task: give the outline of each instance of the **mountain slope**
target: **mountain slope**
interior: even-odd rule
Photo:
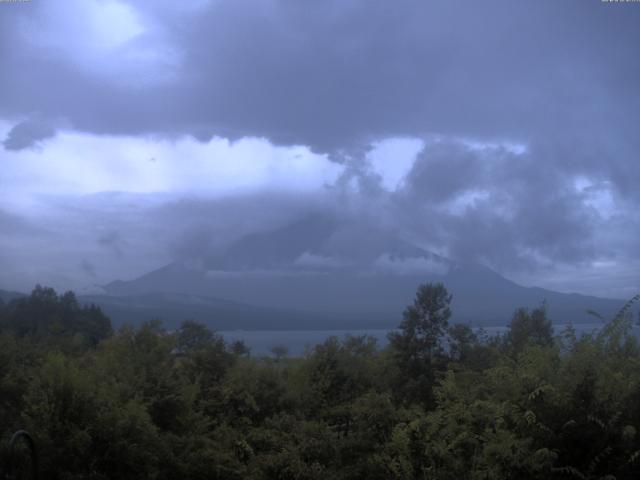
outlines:
[[[6,303],[10,302],[11,300],[25,296],[25,294],[13,291],[9,291],[0,289],[0,300]]]
[[[189,294],[165,293],[147,293],[132,296],[86,295],[79,297],[80,302],[97,304],[109,316],[115,327],[128,323],[134,325],[151,319],[161,319],[165,328],[176,329],[184,320],[194,319],[202,322],[217,330],[245,329],[243,330],[272,329],[277,330],[298,328],[303,318],[314,323],[327,322],[330,328],[339,327],[339,321],[318,316],[309,318],[308,314],[289,310],[260,307],[229,301]]]
[[[552,321],[559,323],[583,323],[593,319],[586,314],[587,309],[595,310],[606,316],[611,316],[623,305],[621,301],[573,294],[569,295],[538,288],[525,288],[487,271],[460,270],[441,275],[434,274],[390,275],[386,274],[364,275],[342,272],[326,274],[214,274],[174,264],[139,279],[110,285],[106,290],[115,295],[139,295],[155,292],[194,294],[228,299],[241,304],[252,304],[256,315],[261,308],[267,311],[281,310],[302,312],[297,323],[285,322],[298,328],[333,328],[337,325],[348,327],[394,327],[400,322],[402,310],[411,302],[418,284],[429,281],[442,281],[453,295],[453,321],[483,325],[505,325],[517,307],[536,307],[546,300]],[[237,314],[238,328],[279,328],[267,321],[256,321]],[[198,316],[192,306],[184,305],[184,315]],[[269,314],[260,318],[274,318]]]
[[[321,216],[311,216],[275,230],[246,236],[231,245],[227,251],[199,262],[175,262],[131,281],[116,281],[104,286],[109,295],[126,296],[167,293],[223,299],[252,307],[252,311],[243,311],[246,315],[226,313],[243,329],[248,325],[259,325],[261,329],[278,328],[271,314],[260,315],[259,310],[272,312],[279,311],[298,328],[325,328],[341,325],[347,327],[392,327],[397,325],[404,309],[412,300],[419,283],[442,281],[453,295],[453,321],[482,325],[505,325],[517,307],[536,307],[546,300],[552,321],[582,323],[594,320],[585,313],[590,309],[610,317],[622,306],[622,301],[522,287],[486,267],[475,264],[461,264],[431,253],[374,226],[342,221]],[[186,315],[197,310],[184,304]],[[262,320],[249,319],[251,315],[261,316]],[[293,315],[281,312],[299,312]]]

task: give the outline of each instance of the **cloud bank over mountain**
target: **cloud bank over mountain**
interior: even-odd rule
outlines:
[[[173,260],[208,258],[245,234],[266,232],[317,211],[350,219],[359,233],[374,225],[439,254],[459,260],[484,263],[513,278],[562,289],[625,297],[640,288],[639,176],[640,66],[638,56],[640,9],[635,5],[572,0],[531,2],[496,0],[482,2],[401,0],[390,4],[363,1],[207,1],[71,0],[65,3],[23,2],[0,4],[0,201],[0,259],[4,266],[0,281],[6,288],[24,288],[36,280],[68,288],[138,275]],[[300,264],[335,264],[336,260],[304,249],[295,257]],[[391,269],[390,258],[376,260]]]

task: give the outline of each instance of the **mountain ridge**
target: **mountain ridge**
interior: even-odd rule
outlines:
[[[259,308],[284,311],[296,311],[303,315],[298,324],[299,328],[308,328],[311,322],[317,328],[325,327],[324,319],[333,326],[337,323],[350,327],[397,326],[407,305],[411,303],[418,285],[427,282],[442,282],[453,295],[453,321],[482,326],[506,325],[518,307],[533,308],[546,301],[550,316],[556,323],[583,322],[588,318],[586,310],[596,310],[606,317],[613,315],[622,305],[623,301],[576,294],[566,294],[536,287],[523,287],[485,266],[468,262],[457,262],[414,245],[398,236],[370,223],[315,215],[303,218],[271,231],[254,233],[240,238],[224,251],[203,259],[175,261],[130,281],[115,281],[103,286],[108,294],[117,296],[140,295],[152,292],[191,294],[225,299]],[[269,325],[261,324],[261,328],[268,329]]]

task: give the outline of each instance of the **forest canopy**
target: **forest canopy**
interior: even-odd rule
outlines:
[[[599,331],[579,337],[571,327],[555,333],[543,306],[533,310],[517,309],[505,334],[491,337],[462,324],[451,324],[451,298],[443,284],[419,285],[414,302],[405,309],[402,322],[384,349],[368,336],[331,337],[298,358],[290,358],[284,348],[274,349],[274,357],[254,357],[242,342],[231,344],[201,323],[186,320],[177,331],[166,331],[158,320],[112,330],[109,319],[95,306],[79,305],[74,293],[57,294],[52,289],[37,287],[30,296],[0,304],[0,426],[6,437],[23,427],[33,435],[39,452],[41,478],[62,479],[328,479],[456,479],[639,478],[640,465],[640,347],[632,331],[629,310],[636,297]]]

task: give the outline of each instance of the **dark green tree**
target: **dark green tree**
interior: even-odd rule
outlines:
[[[58,296],[52,288],[44,287],[37,285],[29,296],[14,299],[3,309],[4,313],[1,317],[0,327],[22,337],[28,337],[35,340],[44,339],[59,346],[94,346],[112,334],[111,320],[95,305],[80,305],[74,293],[70,291]]]
[[[508,332],[505,339],[508,349],[515,353],[520,352],[527,345],[549,346],[553,344],[553,327],[551,322],[547,317],[546,307],[543,303],[543,305],[530,311],[524,308],[519,308],[514,314],[508,328]]]
[[[448,329],[449,341],[449,354],[451,359],[455,361],[464,362],[468,360],[474,348],[478,343],[478,337],[470,326],[458,323],[453,325]]]
[[[443,348],[442,343],[451,315],[450,305],[452,297],[442,283],[427,283],[419,286],[413,303],[405,309],[399,332],[393,332],[389,334],[390,347],[396,360],[403,383],[399,391],[410,401],[415,401],[433,406],[433,387],[435,380],[435,370],[443,364]]]
[[[212,344],[214,340],[214,334],[206,325],[192,320],[186,320],[181,325],[177,333],[176,347],[181,354],[191,353],[203,350]]]

